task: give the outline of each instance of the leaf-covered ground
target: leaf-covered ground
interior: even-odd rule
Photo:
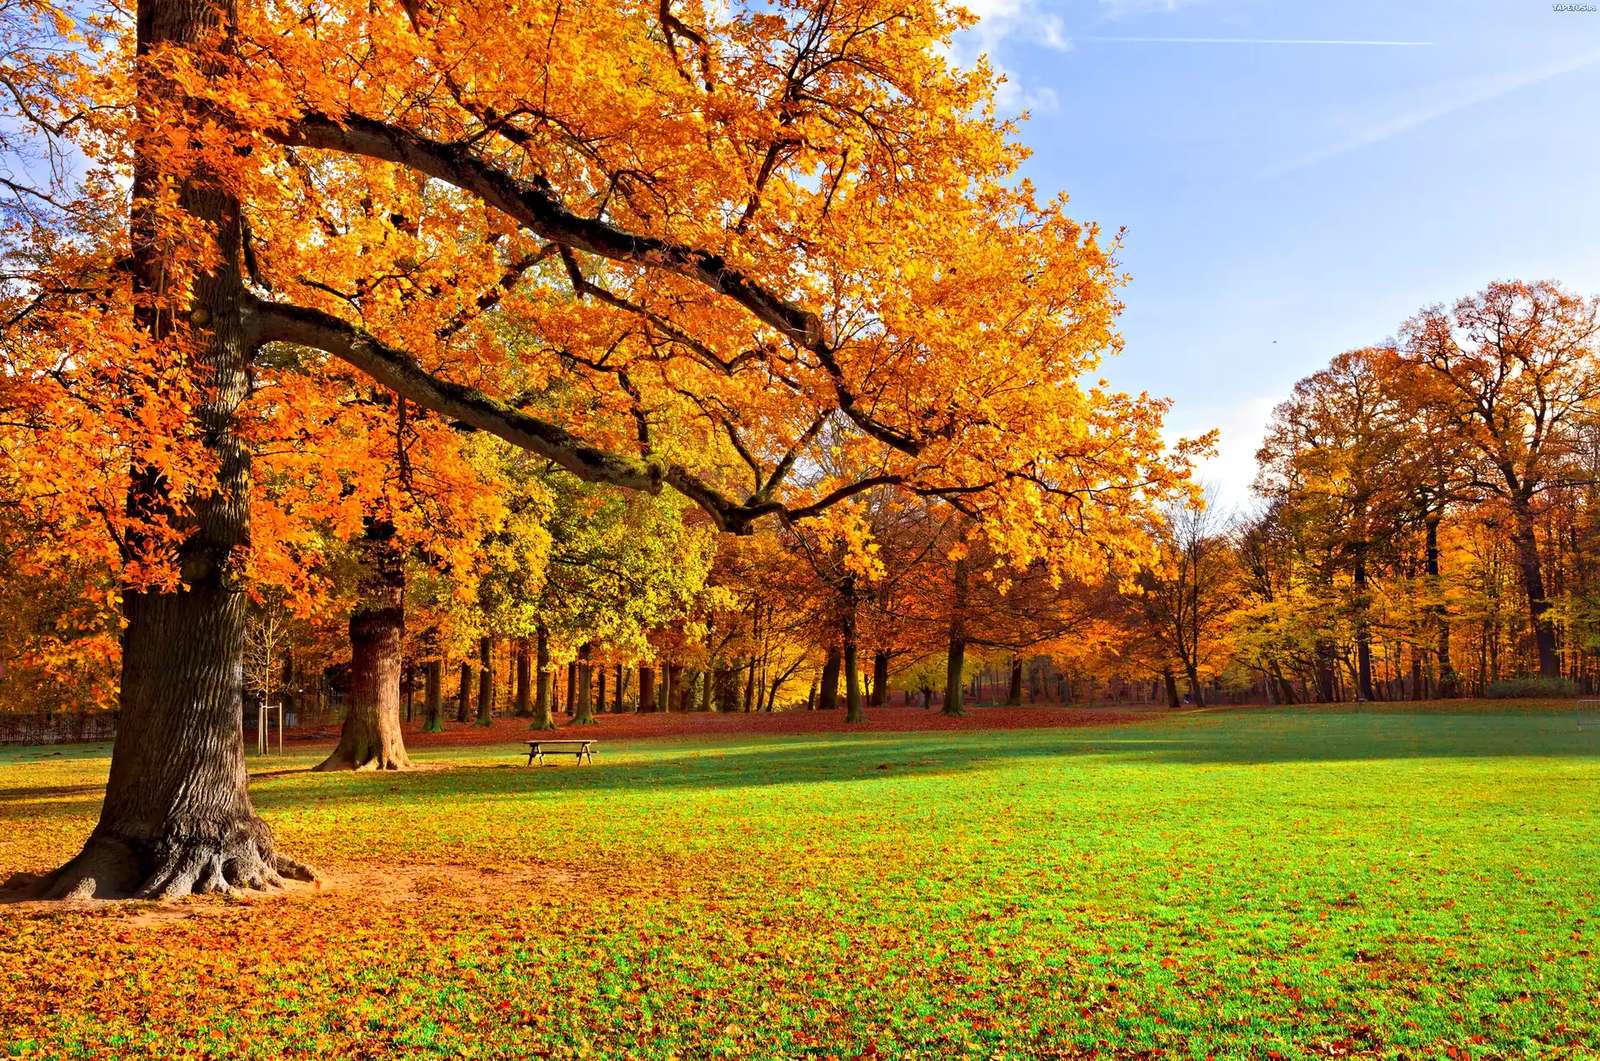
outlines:
[[[1600,729],[1580,730],[1566,713],[1194,712],[1108,728],[607,741],[594,767],[522,768],[511,745],[423,749],[418,761],[447,768],[384,776],[308,774],[312,750],[263,763],[253,791],[286,849],[325,868],[332,886],[318,895],[62,909],[0,905],[0,1056],[49,1057],[1239,1057],[1600,1057]],[[0,750],[0,872],[43,869],[72,853],[92,823],[108,761],[101,748]]]

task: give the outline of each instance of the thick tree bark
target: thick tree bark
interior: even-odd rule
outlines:
[[[469,721],[471,716],[471,696],[473,685],[473,670],[470,662],[464,661],[459,666],[459,683],[457,697],[457,713],[456,722],[465,723]]]
[[[443,732],[442,694],[442,660],[434,659],[424,665],[424,733]]]
[[[1551,603],[1546,597],[1531,505],[1526,501],[1520,500],[1513,505],[1514,519],[1513,539],[1528,605],[1530,622],[1533,631],[1541,677],[1555,679],[1561,677],[1554,625],[1548,615]]]
[[[835,710],[838,705],[838,689],[841,664],[840,650],[835,646],[830,646],[827,651],[822,672],[819,710]]]
[[[1007,706],[1021,706],[1022,702],[1023,672],[1023,664],[1020,656],[1013,656],[1010,662],[1010,667],[1007,700]]]
[[[533,712],[531,687],[532,683],[530,648],[527,638],[519,638],[516,643],[515,664],[515,712],[518,717],[532,717]]]
[[[551,663],[548,630],[542,624],[536,628],[535,641],[535,655],[536,687],[532,724],[530,728],[541,730],[551,730],[556,728],[553,716]]]
[[[871,706],[884,706],[888,704],[889,688],[889,675],[891,656],[889,650],[880,648],[874,652]]]
[[[274,888],[287,876],[311,880],[311,870],[276,854],[270,832],[248,799],[242,727],[244,615],[242,556],[249,540],[249,457],[237,430],[237,409],[247,393],[251,346],[241,316],[247,296],[240,274],[242,220],[238,203],[204,170],[180,177],[175,208],[215,242],[216,271],[198,276],[187,294],[166,287],[172,275],[156,205],[165,177],[142,143],[136,141],[132,187],[132,256],[136,327],[155,341],[187,340],[198,394],[193,426],[217,462],[217,492],[187,500],[185,512],[172,512],[159,473],[136,464],[128,503],[133,516],[168,512],[183,538],[178,548],[179,584],[174,590],[125,591],[118,723],[107,787],[98,823],[79,855],[41,882],[44,895],[61,898],[138,896],[160,898],[239,887]],[[160,45],[188,50],[233,20],[225,3],[141,0],[136,9],[136,48],[141,58]],[[146,72],[135,97],[140,118],[170,105],[174,86]]]
[[[656,704],[655,669],[647,664],[639,664],[639,690],[638,709],[641,713],[655,711]]]
[[[576,712],[573,720],[575,724],[585,725],[594,723],[592,693],[593,666],[591,662],[593,647],[591,643],[584,643],[579,649],[576,665]]]
[[[846,701],[847,710],[845,720],[848,724],[866,721],[862,694],[861,679],[858,663],[858,651],[853,629],[847,635],[843,650],[843,666],[845,675]]]
[[[394,526],[386,520],[369,519],[361,548],[363,563],[359,602],[348,621],[351,650],[351,694],[339,741],[332,753],[315,769],[323,771],[377,769],[394,771],[411,767],[405,748],[400,716],[400,689],[404,632],[404,561],[394,541]]]
[[[484,635],[479,642],[477,706],[476,724],[480,726],[490,726],[493,720],[493,639]]]
[[[1182,704],[1173,670],[1169,667],[1164,669],[1162,674],[1164,686],[1168,702],[1169,709],[1180,708]]]
[[[613,704],[615,713],[621,713],[625,710],[624,703],[624,696],[626,689],[626,681],[627,671],[622,663],[616,663],[615,668],[615,687]]]

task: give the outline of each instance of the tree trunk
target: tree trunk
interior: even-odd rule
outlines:
[[[874,652],[871,706],[884,706],[888,704],[891,655],[888,649],[879,649]]]
[[[1368,616],[1368,582],[1364,546],[1357,553],[1353,570],[1353,580],[1355,592],[1355,636],[1357,655],[1357,698],[1364,702],[1376,701],[1373,684],[1370,624]]]
[[[1170,667],[1163,670],[1163,680],[1168,702],[1169,709],[1175,709],[1182,706],[1175,677]]]
[[[517,640],[515,662],[516,679],[515,712],[518,717],[532,717],[533,712],[532,699],[532,663],[528,639],[524,637]]]
[[[822,694],[817,703],[818,710],[830,711],[839,706],[839,670],[840,662],[838,646],[829,646],[828,653],[822,660]]]
[[[946,677],[942,713],[951,716],[964,716],[964,661],[966,645],[965,623],[969,589],[968,560],[963,557],[955,562],[952,578],[952,607],[948,641]]]
[[[576,663],[576,712],[573,720],[575,724],[586,725],[594,723],[592,693],[593,667],[591,661],[593,646],[588,642],[580,646]]]
[[[1013,656],[1010,663],[1010,668],[1007,698],[1006,702],[1007,706],[1022,706],[1023,664],[1020,656]]]
[[[551,730],[556,728],[552,711],[552,686],[551,664],[548,631],[542,624],[536,628],[535,641],[535,655],[536,687],[532,729]]]
[[[480,726],[490,726],[493,720],[493,675],[492,638],[485,636],[479,640],[479,673],[476,724]]]
[[[121,897],[165,898],[237,887],[275,888],[285,876],[313,880],[310,869],[276,854],[270,832],[248,798],[242,727],[245,600],[242,561],[249,539],[249,456],[237,432],[237,408],[247,395],[250,348],[241,310],[246,294],[239,270],[242,225],[239,205],[203,167],[177,183],[176,217],[157,217],[165,176],[138,142],[133,159],[131,245],[136,327],[156,342],[170,341],[181,328],[198,394],[194,426],[217,463],[217,491],[187,499],[183,512],[173,512],[160,473],[136,462],[128,502],[131,515],[168,512],[181,535],[177,588],[124,592],[118,723],[107,786],[98,822],[79,855],[41,882],[42,893],[52,898]],[[219,4],[141,0],[136,9],[137,52],[142,58],[159,45],[187,49],[221,29],[227,8]],[[169,277],[182,274],[165,258],[171,221],[210,235],[217,269],[196,277],[189,292],[168,290]],[[152,76],[137,89],[136,104],[140,118],[171,106],[175,94],[189,108],[196,106],[171,83]]]
[[[1531,508],[1527,501],[1519,499],[1513,506],[1514,518],[1513,538],[1519,567],[1528,604],[1530,623],[1533,630],[1541,678],[1560,678],[1560,666],[1557,651],[1554,626],[1548,615],[1550,602],[1546,597]]]
[[[639,711],[654,711],[656,707],[656,669],[641,662],[639,666]]]
[[[431,733],[443,732],[442,707],[442,661],[435,659],[424,665],[424,732]]]
[[[848,724],[866,721],[862,695],[861,680],[858,664],[858,651],[856,626],[853,606],[846,614],[843,635],[843,665],[845,676],[847,713],[845,720]]]
[[[1338,696],[1335,684],[1336,678],[1334,667],[1335,646],[1329,640],[1317,640],[1315,647],[1315,655],[1313,667],[1318,701],[1324,703],[1337,702]]]
[[[615,667],[615,688],[613,696],[614,711],[621,714],[624,710],[624,697],[627,671],[622,663],[617,663]]]
[[[604,714],[607,704],[607,667],[603,664],[594,665],[595,682],[596,686],[595,695],[595,712]]]
[[[1442,699],[1451,699],[1460,696],[1459,681],[1451,660],[1451,632],[1448,611],[1442,599],[1442,587],[1439,580],[1440,572],[1438,534],[1440,514],[1431,512],[1425,523],[1425,571],[1432,593],[1438,602],[1429,606],[1435,626],[1437,665],[1437,684],[1435,695]]]
[[[457,698],[457,722],[462,724],[470,720],[471,691],[472,687],[472,665],[464,660],[460,665],[459,672],[459,684]]]
[[[348,621],[351,650],[351,695],[339,742],[333,752],[315,769],[323,771],[375,769],[390,770],[407,769],[411,764],[404,746],[400,714],[400,688],[404,631],[404,560],[394,543],[394,526],[385,520],[369,519],[362,546],[363,560],[361,599]]]
[[[574,715],[576,710],[577,676],[577,663],[575,659],[567,663],[566,674],[565,697],[565,713],[570,717]]]

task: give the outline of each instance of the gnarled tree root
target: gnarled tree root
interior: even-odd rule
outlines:
[[[398,771],[411,769],[413,765],[400,740],[353,741],[347,738],[342,740],[332,753],[313,770],[317,772],[366,771]]]
[[[316,883],[319,875],[308,866],[274,851],[269,830],[258,818],[234,824],[217,835],[211,830],[169,836],[151,845],[100,832],[93,834],[78,856],[37,883],[35,897],[50,900],[99,899],[133,899],[168,900],[192,894],[210,894],[249,890],[268,892],[281,889],[288,880]]]

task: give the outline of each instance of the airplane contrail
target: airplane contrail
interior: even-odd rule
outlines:
[[[1103,36],[1075,36],[1072,40],[1086,42],[1174,44],[1319,46],[1392,47],[1396,48],[1431,47],[1435,42],[1427,41],[1337,39],[1195,37]]]

